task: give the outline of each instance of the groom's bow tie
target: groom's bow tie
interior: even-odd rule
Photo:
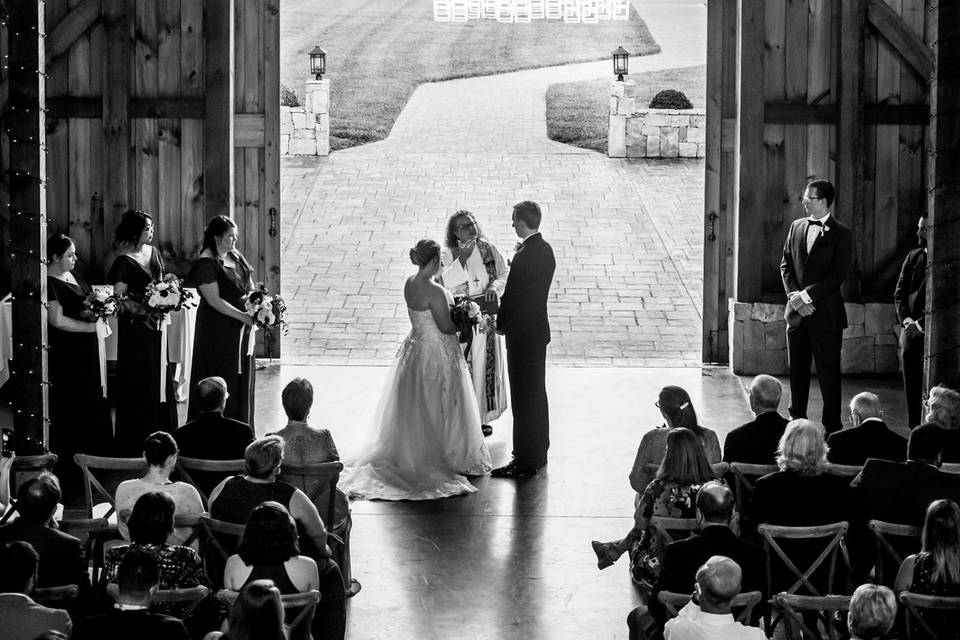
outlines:
[[[808,221],[809,225],[814,226],[823,226],[823,222],[819,220],[813,219],[809,219],[808,217]]]

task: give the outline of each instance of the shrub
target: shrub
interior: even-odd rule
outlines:
[[[682,91],[669,89],[658,92],[651,101],[649,107],[661,109],[692,109],[691,103]]]
[[[281,106],[294,107],[299,107],[300,103],[296,94],[290,89],[284,85],[281,85],[280,90],[280,102]]]

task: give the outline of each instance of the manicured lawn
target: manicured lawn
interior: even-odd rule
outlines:
[[[610,79],[605,78],[596,80],[556,84],[549,87],[546,98],[546,113],[549,139],[579,147],[607,153],[607,132],[609,119]],[[641,89],[638,95],[637,105],[646,106],[656,93],[665,89],[677,89],[683,91],[695,108],[705,108],[705,66],[690,67],[650,72],[629,76]]]
[[[460,24],[434,22],[431,0],[284,0],[281,13],[281,81],[302,97],[307,65],[307,52],[317,43],[327,51],[328,78],[331,82],[331,149],[339,149],[383,139],[415,88],[423,82],[489,74],[606,58],[620,44],[634,55],[644,55],[660,51],[634,8],[629,21],[605,21],[595,25],[569,24],[552,20],[537,20],[527,24],[503,24],[487,19]]]

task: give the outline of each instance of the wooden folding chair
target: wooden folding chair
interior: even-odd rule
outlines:
[[[293,615],[293,619],[284,624],[289,640],[308,640],[310,636],[310,631],[316,607],[321,600],[321,594],[315,590],[306,592],[281,596],[281,602],[286,613]],[[239,594],[235,591],[222,589],[215,594],[217,599],[229,608],[233,606]]]
[[[191,529],[189,536],[180,545],[194,547],[202,543],[203,531],[200,521],[201,517],[207,514],[192,514],[190,515],[175,515],[174,520],[174,525],[175,529]]]
[[[51,471],[58,460],[58,456],[52,453],[32,456],[20,456],[15,458],[11,468],[9,493],[11,497],[9,506],[0,516],[0,525],[4,524],[10,520],[16,511],[16,495],[19,485],[45,471]]]
[[[145,470],[146,464],[143,458],[118,458],[95,456],[77,453],[74,457],[76,464],[80,467],[85,481],[84,488],[86,514],[88,518],[93,518],[94,496],[101,498],[109,505],[108,511],[101,516],[108,518],[115,512],[115,495],[117,487],[124,480],[138,478],[142,476]],[[106,477],[98,478],[95,472],[103,472]]]
[[[779,471],[779,467],[775,464],[765,465],[752,464],[739,462],[734,462],[729,464],[729,469],[734,477],[734,492],[736,504],[740,506],[749,503],[753,490],[753,483],[759,478],[772,473]]]
[[[79,591],[78,585],[74,584],[60,586],[43,588],[35,588],[31,598],[39,604],[53,608],[65,609],[69,607],[74,600],[78,597]]]
[[[845,465],[830,463],[828,463],[825,470],[829,474],[847,478],[853,478],[860,474],[863,468],[863,465]]]
[[[801,638],[820,638],[818,630],[811,629],[803,618],[803,612],[816,612],[818,616],[823,622],[829,640],[839,640],[840,635],[832,623],[833,613],[849,610],[850,596],[829,595],[825,596],[802,596],[785,593],[779,593],[773,597],[772,601],[777,608],[783,612],[790,622],[787,626],[786,640],[801,640]],[[798,628],[804,635],[800,635]]]
[[[92,566],[92,573],[91,578],[92,584],[98,584],[100,575],[104,565],[104,545],[106,541],[120,538],[120,534],[115,525],[111,524],[106,518],[96,518],[94,519],[63,519],[57,524],[60,530],[79,539],[84,549],[87,560]]]
[[[234,475],[243,474],[245,470],[245,461],[241,459],[235,460],[210,460],[178,456],[176,468],[182,480],[196,487],[201,496],[205,508],[209,508],[209,494],[222,480]]]
[[[176,589],[159,589],[154,593],[153,604],[166,604],[171,603],[179,605],[177,615],[182,619],[188,618],[194,610],[210,593],[210,589],[202,584],[193,587]],[[108,583],[105,589],[113,600],[118,600],[119,590],[117,583]]]
[[[923,611],[936,611],[949,612],[960,616],[960,597],[943,597],[917,594],[909,591],[904,591],[899,594],[899,600],[904,606],[906,613],[906,634],[907,640],[913,640],[914,636],[918,630],[923,633],[916,636],[932,640],[939,640],[939,635],[923,617]]]
[[[875,543],[875,579],[878,584],[885,584],[883,576],[883,568],[888,560],[893,560],[890,566],[898,568],[903,560],[903,554],[894,545],[890,538],[898,538],[905,541],[909,540],[915,543],[916,550],[920,551],[920,540],[922,532],[922,527],[898,524],[873,519],[868,522],[868,527],[874,535]]]
[[[960,474],[960,463],[943,463],[940,468],[942,472],[954,474]]]
[[[202,556],[207,574],[212,584],[218,587],[222,586],[224,569],[228,558],[232,555],[245,529],[245,525],[222,521],[204,515],[199,517],[199,523],[203,538],[203,546],[204,552]],[[227,543],[225,539],[232,539],[233,545]]]
[[[730,468],[730,463],[722,462],[710,464],[717,479],[722,479],[725,474],[727,473]],[[660,466],[660,463],[645,463],[643,467],[650,478],[654,478]]]
[[[737,621],[749,626],[751,622],[754,608],[762,601],[762,593],[758,591],[751,591],[738,594],[731,603],[731,608],[738,612],[735,617]],[[659,600],[664,606],[670,619],[676,617],[680,609],[690,601],[692,595],[666,591],[661,591],[657,594]]]
[[[654,527],[661,535],[667,544],[677,540],[689,537],[699,531],[700,527],[696,518],[676,518],[657,516],[650,517],[650,525]]]

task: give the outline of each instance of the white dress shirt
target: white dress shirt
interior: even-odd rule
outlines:
[[[664,640],[766,640],[765,632],[756,627],[750,627],[736,621],[732,614],[715,614],[702,612],[698,605],[691,601],[680,610],[677,617],[670,620],[666,623],[664,630]]]

